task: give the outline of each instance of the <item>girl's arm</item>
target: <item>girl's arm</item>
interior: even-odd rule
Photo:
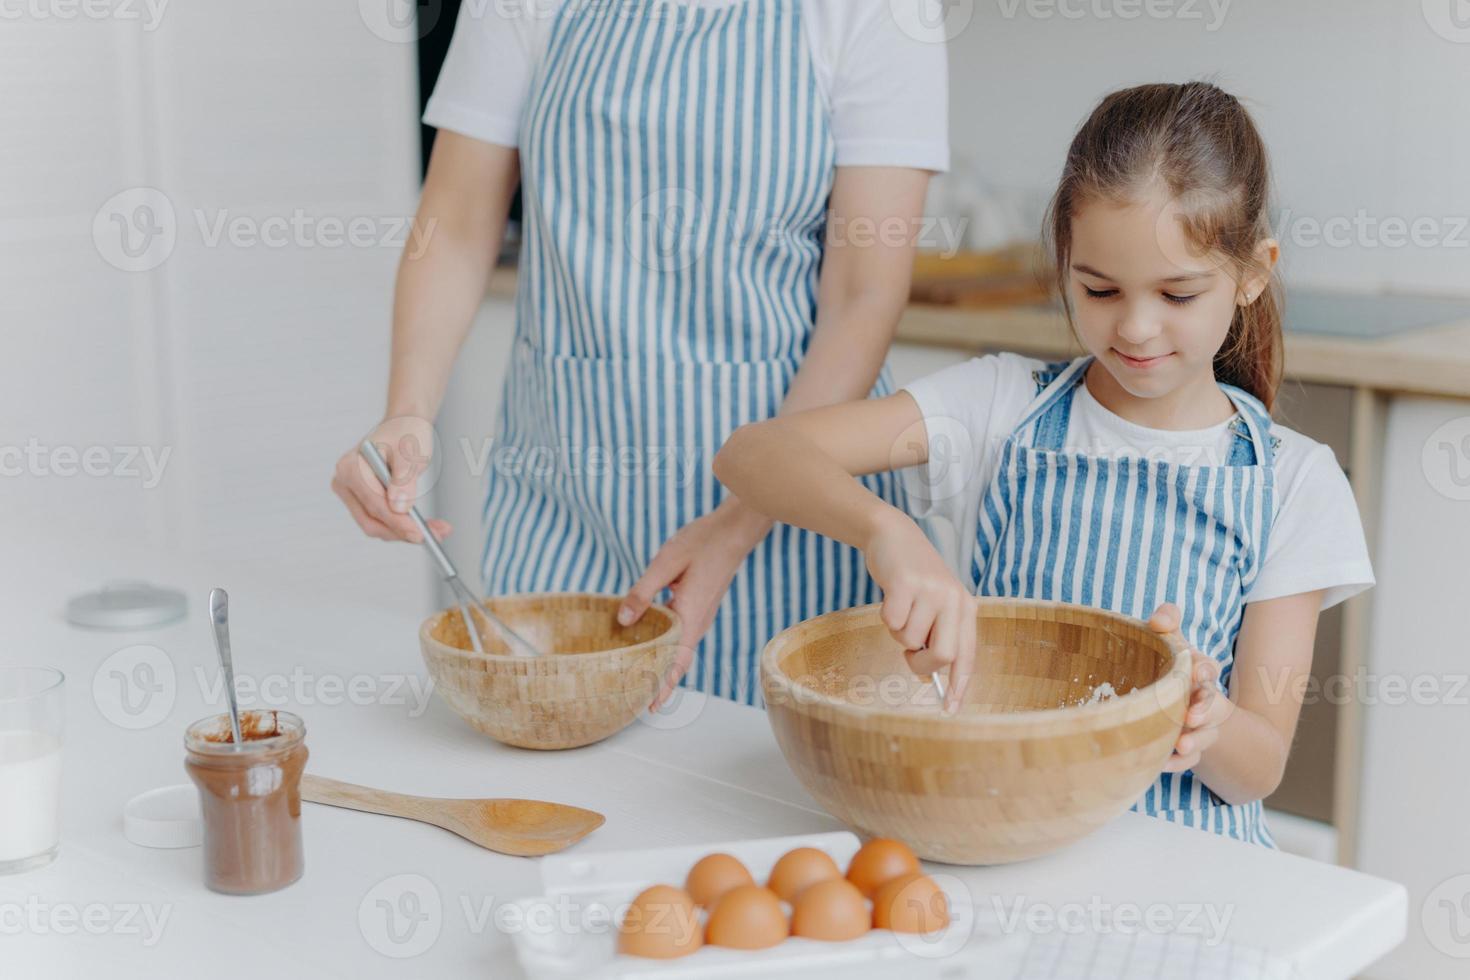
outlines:
[[[1196,731],[1185,730],[1168,770],[1194,769],[1199,779],[1227,803],[1240,804],[1268,797],[1280,785],[1300,712],[1305,685],[1309,676],[1322,594],[1321,590],[1246,604],[1236,649],[1228,699],[1219,693],[1210,674],[1209,697],[1190,708],[1191,719],[1202,718],[1216,723]]]
[[[882,621],[907,652],[912,670],[922,675],[948,667],[950,675],[945,710],[957,710],[968,682],[975,654],[975,601],[910,517],[861,486],[856,476],[919,465],[928,461],[927,433],[922,414],[911,396],[901,392],[887,398],[855,402],[801,412],[741,427],[726,443],[714,460],[715,474],[744,504],[774,519],[815,531],[863,550],[870,573],[883,591]]]
[[[439,410],[457,353],[480,306],[502,242],[510,202],[519,179],[518,151],[444,130],[437,134],[414,226],[399,265],[394,298],[390,376],[385,417],[369,437],[381,444],[393,478],[391,492],[385,490],[359,459],[355,445],[337,461],[331,486],[365,533],[379,539],[417,541],[420,535],[408,514],[420,472],[425,468],[433,446],[433,420]],[[451,530],[447,521],[429,520],[432,532],[441,539]]]
[[[775,520],[805,528],[862,549],[879,528],[906,515],[865,488],[855,477],[927,463],[928,455],[926,428],[919,407],[906,391],[885,398],[857,401],[800,412],[741,427],[728,439],[712,463],[716,477],[745,504]]]

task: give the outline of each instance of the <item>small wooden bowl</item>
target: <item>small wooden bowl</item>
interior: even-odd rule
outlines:
[[[514,656],[490,629],[485,630],[486,654],[475,654],[457,606],[440,612],[426,620],[420,630],[421,649],[437,690],[452,709],[478,730],[503,743],[531,749],[566,749],[595,743],[627,727],[652,700],[673,663],[683,630],[677,614],[664,606],[652,605],[638,622],[625,629],[615,619],[622,597],[585,594],[527,594],[487,600],[488,608],[544,653],[541,657]]]
[[[1131,806],[1159,775],[1181,731],[1190,693],[1190,654],[1182,635],[1158,635],[1137,619],[1092,608],[1045,601],[980,598],[976,665],[963,708],[956,716],[942,716],[931,684],[910,672],[900,647],[882,624],[877,605],[835,612],[795,625],[773,638],[763,650],[760,673],[767,711],[780,748],[800,781],[824,808],[861,833],[904,840],[921,858],[963,865],[1008,863],[1047,854],[1085,836]],[[1089,703],[1094,687],[1109,682],[1117,696]]]

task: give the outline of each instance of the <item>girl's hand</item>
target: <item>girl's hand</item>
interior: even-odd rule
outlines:
[[[1192,650],[1191,694],[1181,733],[1175,745],[1173,754],[1166,763],[1163,772],[1180,772],[1195,768],[1203,755],[1219,739],[1221,726],[1230,715],[1235,705],[1218,687],[1219,664],[1197,651]],[[1170,633],[1179,627],[1180,611],[1173,603],[1164,603],[1150,618],[1148,625],[1157,633]]]
[[[696,647],[708,629],[738,569],[771,528],[772,521],[742,505],[735,497],[729,497],[710,513],[685,525],[661,547],[649,566],[627,594],[617,617],[624,627],[638,621],[661,589],[669,588],[673,595],[669,605],[682,620],[683,632],[676,661],[649,710],[657,710],[666,701],[691,665]]]
[[[874,530],[862,547],[870,575],[883,591],[881,618],[895,639],[904,647],[910,668],[921,677],[947,669],[948,679],[944,710],[951,713],[959,709],[975,662],[977,601],[959,581],[913,519],[891,507],[882,514]]]
[[[382,540],[421,543],[421,534],[407,512],[417,499],[419,478],[428,469],[434,446],[433,426],[428,420],[404,416],[384,420],[368,436],[378,447],[388,465],[392,478],[390,487],[385,488],[359,454],[356,444],[337,461],[331,483],[332,490],[343,502],[358,525],[368,536]],[[435,519],[426,521],[436,538],[442,540],[453,530],[448,522]]]

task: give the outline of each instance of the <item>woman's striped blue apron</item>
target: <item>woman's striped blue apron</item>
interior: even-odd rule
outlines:
[[[1140,455],[1109,457],[1064,450],[1072,398],[1094,358],[1083,357],[1036,371],[1037,395],[1001,449],[998,471],[982,502],[973,570],[977,594],[1050,599],[1104,608],[1146,620],[1161,603],[1174,602],[1182,612],[1181,631],[1194,647],[1220,664],[1220,688],[1227,691],[1246,595],[1263,562],[1274,512],[1271,419],[1259,401],[1236,386],[1222,385],[1239,412],[1231,425],[1235,437],[1224,465],[1184,465]],[[1190,772],[1164,773],[1132,808],[1190,826],[1273,847],[1277,846],[1263,822],[1261,802],[1228,806]]]
[[[569,0],[559,12],[533,82],[521,129],[524,233],[515,343],[499,420],[485,508],[484,587],[491,594],[547,590],[623,591],[634,583],[662,543],[682,526],[714,509],[725,494],[711,473],[712,457],[736,426],[776,415],[813,332],[827,205],[835,167],[834,139],[802,29],[800,0],[745,0],[726,7],[687,7],[678,3]],[[759,697],[755,663],[764,641],[790,624],[831,610],[878,600],[859,552],[817,535],[779,525],[739,569],[684,685],[753,705]],[[888,475],[864,482],[886,499],[897,501],[896,479]],[[892,391],[885,368],[874,394]]]

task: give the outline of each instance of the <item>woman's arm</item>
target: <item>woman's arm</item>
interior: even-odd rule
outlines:
[[[382,445],[393,477],[391,491],[386,492],[358,458],[356,445],[338,460],[331,486],[366,534],[386,540],[418,541],[419,535],[408,513],[416,482],[433,448],[432,423],[442,402],[455,359],[481,304],[503,239],[510,201],[519,180],[518,150],[441,130],[437,136],[416,219],[415,232],[400,261],[395,291],[390,377],[385,418],[369,437]],[[451,530],[447,522],[436,520],[429,523],[438,538]]]
[[[445,130],[437,134],[416,220],[427,242],[420,255],[406,249],[397,274],[394,305],[392,351],[387,416],[410,415],[433,420],[442,402],[455,358],[480,307],[503,240],[511,200],[519,180],[519,158],[517,149],[484,142]]]
[[[816,322],[806,354],[783,400],[780,415],[866,398],[878,377],[909,299],[916,236],[931,175],[927,171],[889,167],[838,167],[829,204],[826,247],[819,284]],[[745,554],[763,538],[773,523],[766,514],[745,507],[738,494],[722,503],[723,517],[738,530],[740,542],[748,542]],[[664,587],[655,575],[649,595]],[[647,602],[638,603],[639,614]]]
[[[830,200],[826,248],[820,277],[817,316],[811,343],[783,403],[782,414],[866,397],[878,377],[909,299],[916,240],[930,178],[928,171],[888,167],[838,167]]]
[[[875,383],[908,300],[915,243],[930,175],[926,171],[887,167],[838,167],[829,204],[827,240],[819,287],[817,316],[811,341],[779,411],[784,418],[811,408],[864,399]],[[663,587],[674,590],[673,606],[685,621],[687,645],[655,706],[661,703],[692,659],[692,649],[707,630],[723,596],[740,565],[771,528],[770,516],[748,505],[737,491],[711,513],[689,524],[664,545],[628,595],[619,619],[634,622]],[[855,501],[867,497],[882,505],[858,484],[850,485]],[[922,536],[907,518],[899,514],[910,529]]]
[[[1179,754],[1170,769],[1193,767],[1198,778],[1226,803],[1239,804],[1268,797],[1280,785],[1300,713],[1305,686],[1309,676],[1322,594],[1321,590],[1247,604],[1238,637],[1228,699],[1215,691],[1211,703],[1191,708],[1191,713],[1201,710],[1220,719],[1214,734],[1186,732],[1179,742]]]

